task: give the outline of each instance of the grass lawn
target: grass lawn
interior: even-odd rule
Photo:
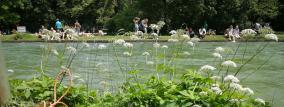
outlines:
[[[21,34],[16,34],[0,36],[0,41],[4,41],[2,42],[8,41],[6,42],[15,41],[41,41],[43,40],[38,38],[33,34],[28,33],[25,33]],[[109,41],[117,39],[131,40],[129,36],[115,36],[105,35],[107,36],[103,36],[85,37],[79,37],[78,41],[87,41],[98,40]],[[201,41],[227,41],[227,39],[222,36],[224,35],[217,35],[215,36],[207,36]],[[253,41],[264,41],[266,40],[262,37],[256,37],[249,40]],[[170,39],[170,36],[161,36],[160,35],[159,40],[164,41]],[[277,34],[279,39],[279,41],[284,41],[284,35],[282,32],[281,34]],[[236,41],[245,41],[242,39],[238,40]],[[145,39],[148,40],[153,40],[151,39]],[[16,38],[18,39],[15,39]]]

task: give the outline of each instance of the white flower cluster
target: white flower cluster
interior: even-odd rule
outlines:
[[[160,46],[160,44],[156,42],[156,43],[153,44],[154,49],[155,48],[159,48]]]
[[[211,79],[216,81],[221,79],[221,77],[219,76],[212,76]]]
[[[212,86],[211,89],[214,93],[218,95],[222,95],[222,90],[218,87],[220,86]]]
[[[237,64],[234,62],[230,60],[226,61],[225,61],[220,65],[227,67],[237,67]]]
[[[100,44],[98,47],[98,49],[106,49],[106,46],[104,44]]]
[[[147,61],[146,64],[149,65],[153,65],[155,63],[152,61]]]
[[[204,91],[198,93],[200,94],[198,95],[203,96],[207,96],[208,93]]]
[[[214,53],[212,54],[215,58],[219,58],[222,59],[222,57],[220,53]]]
[[[191,40],[189,41],[195,42],[199,42],[201,40],[198,38],[191,38]]]
[[[265,105],[265,101],[264,100],[260,98],[256,98],[255,101],[256,102],[260,103],[261,104]]]
[[[126,56],[131,56],[132,54],[128,52],[127,52],[122,53]]]
[[[238,78],[232,75],[227,75],[224,79],[225,82],[229,82],[236,83],[240,82]]]
[[[133,44],[131,43],[124,43],[123,46],[127,48],[133,48]]]
[[[133,40],[139,40],[141,38],[137,37],[139,36],[134,35],[130,36],[130,39]]]
[[[237,103],[241,100],[237,99],[230,99],[229,102],[232,103]]]
[[[192,41],[188,41],[187,44],[193,47],[194,47],[194,43]]]
[[[278,39],[277,35],[273,34],[269,34],[265,35],[265,37],[266,39],[278,41]]]
[[[203,107],[199,105],[194,104],[196,105],[190,106],[193,107]]]
[[[201,67],[200,70],[201,71],[212,71],[216,69],[215,67],[209,65],[205,65]]]
[[[148,52],[143,52],[142,55],[145,56],[149,56],[151,54]]]
[[[189,40],[190,38],[188,35],[184,34],[185,35],[181,35],[181,38],[184,40]]]
[[[141,31],[139,31],[134,34],[138,36],[143,36],[144,33]]]
[[[242,30],[240,34],[245,37],[251,36],[255,36],[257,34],[254,30],[250,29],[245,29],[243,30]]]
[[[168,42],[178,42],[180,40],[176,39],[168,39]]]
[[[156,30],[160,27],[158,25],[154,24],[150,24],[150,28],[153,30]]]
[[[254,93],[255,92],[251,89],[247,87],[246,88],[242,88],[241,91],[244,93],[249,95],[253,95]]]
[[[168,32],[172,35],[176,34],[178,32],[174,30],[170,30],[172,31]]]
[[[156,33],[151,33],[151,36],[156,37],[158,37],[158,34]]]
[[[72,53],[76,53],[76,48],[75,48],[71,46],[67,47],[66,49]]]
[[[232,83],[229,84],[229,87],[232,89],[240,91],[242,90],[242,86],[240,84],[232,82]]]
[[[114,44],[121,45],[122,45],[126,42],[122,39],[118,39],[114,41]]]
[[[189,56],[191,55],[188,51],[184,51],[183,54]]]
[[[168,49],[168,46],[167,45],[163,45],[162,48],[164,49]]]
[[[224,52],[225,50],[225,49],[221,47],[217,47],[216,49],[215,47],[215,52],[220,53]]]

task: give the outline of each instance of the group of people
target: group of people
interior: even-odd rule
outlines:
[[[57,33],[64,32],[62,22],[58,19],[56,19],[55,26],[55,30],[52,26],[50,29],[50,31],[55,32],[59,32]],[[78,21],[77,19],[76,22],[75,21],[74,26],[75,32],[79,34],[80,32],[81,26],[79,22]],[[40,29],[39,28],[39,33],[42,33],[43,29],[47,29],[42,25]]]
[[[198,33],[197,34],[198,38],[202,39],[205,38],[206,33],[207,35],[207,30],[204,28],[206,27],[202,27],[198,29]],[[186,30],[186,34],[190,36],[190,38],[192,38],[196,35],[195,34],[194,30],[190,27],[186,27],[185,32]]]
[[[138,33],[136,32],[140,31],[144,33],[148,33],[148,26],[149,28],[148,24],[148,20],[149,22],[148,18],[145,18],[141,20],[140,19],[139,17],[135,17],[133,20],[134,24],[134,32]]]
[[[229,25],[231,26],[225,30],[224,35],[224,36],[230,40],[230,41],[235,42],[236,38],[239,39],[240,37],[240,30],[238,25],[237,24],[234,28],[233,25]]]

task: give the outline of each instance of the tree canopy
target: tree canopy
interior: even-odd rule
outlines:
[[[0,29],[6,29],[10,30],[15,28],[18,25],[23,25],[27,26],[27,30],[31,32],[36,32],[40,27],[40,25],[44,25],[48,28],[53,27],[57,17],[62,21],[64,25],[73,25],[77,18],[82,25],[84,30],[88,31],[94,27],[98,27],[108,29],[109,32],[115,32],[120,29],[132,30],[133,25],[132,20],[135,17],[146,18],[150,19],[150,23],[155,23],[161,19],[167,23],[163,30],[165,32],[174,29],[180,28],[184,25],[190,26],[196,29],[204,25],[204,23],[208,23],[210,29],[215,29],[220,32],[232,24],[240,25],[241,28],[245,28],[249,27],[256,22],[272,22],[272,25],[275,25],[275,29],[282,30],[281,25],[277,25],[283,17],[283,2],[279,2],[278,0],[0,0]]]

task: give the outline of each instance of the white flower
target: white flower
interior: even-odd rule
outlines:
[[[199,105],[194,104],[196,105],[191,106],[194,107],[203,107]]]
[[[193,47],[194,45],[194,43],[190,41],[188,41],[187,44]]]
[[[214,93],[218,95],[222,95],[222,90],[218,87],[211,87],[211,89]]]
[[[224,66],[229,67],[237,67],[236,63],[230,60],[226,61],[225,61],[220,65]]]
[[[219,87],[219,84],[212,84],[212,87]]]
[[[178,42],[180,40],[176,39],[168,39],[168,42]]]
[[[100,85],[105,86],[108,84],[106,81],[103,81],[99,82]]]
[[[184,34],[185,35],[181,35],[181,38],[185,40],[189,40],[190,38],[188,35]]]
[[[129,43],[124,43],[124,45],[123,43],[124,47],[128,48],[132,48],[133,46],[133,44]]]
[[[135,35],[133,35],[129,37],[131,38],[129,39],[134,40],[139,40],[139,37]]]
[[[139,31],[134,34],[138,36],[143,36],[143,32],[141,31]]]
[[[242,30],[240,34],[245,37],[251,36],[255,36],[257,34],[254,30],[250,29],[245,29],[243,30]]]
[[[198,95],[202,96],[206,96],[208,93],[203,91],[198,93],[200,94]]]
[[[106,46],[104,44],[100,44],[98,47],[98,49],[106,49]]]
[[[210,77],[211,79],[217,81],[215,80],[220,80],[222,78],[219,76],[214,76]]]
[[[188,51],[184,51],[183,54],[189,56],[191,55]]]
[[[84,42],[83,41],[83,46],[89,48],[87,47],[91,47],[90,46],[88,43]]]
[[[256,98],[255,101],[256,102],[260,103],[264,105],[265,105],[265,101],[264,100],[260,98]]]
[[[14,73],[14,70],[10,69],[6,70],[11,73]]]
[[[242,90],[242,86],[240,84],[234,83],[230,83],[229,87],[230,85],[230,89],[231,88],[235,90],[237,90],[241,91]]]
[[[85,80],[81,78],[77,80],[81,82],[84,83],[85,83]]]
[[[52,49],[53,54],[55,55],[59,55],[58,51],[56,49]]]
[[[156,42],[156,43],[153,44],[154,49],[155,48],[159,48],[160,46],[160,44]]]
[[[101,29],[100,31],[99,29],[98,34],[102,36],[108,33],[104,33]]]
[[[229,102],[232,103],[238,103],[240,101],[237,99],[230,99]]]
[[[265,35],[265,38],[268,39],[278,41],[278,39],[277,35],[273,34],[269,34]]]
[[[76,53],[76,48],[75,48],[71,46],[70,46],[66,48],[68,50],[72,53]]]
[[[114,44],[122,45],[126,42],[122,39],[118,39],[114,41]]]
[[[209,65],[205,65],[201,67],[200,70],[201,71],[212,71],[216,69],[215,67]]]
[[[151,54],[148,52],[143,52],[142,55],[145,56],[149,56]]]
[[[132,54],[128,52],[127,52],[122,53],[126,56],[131,56]]]
[[[155,63],[152,61],[147,61],[146,64],[149,65],[153,65]]]
[[[255,94],[254,93],[254,91],[252,89],[248,88],[242,88],[242,90],[240,90],[246,94],[251,95]]]
[[[215,52],[222,53],[220,52],[224,52],[224,48],[220,47],[216,47],[218,48],[215,48]]]
[[[168,32],[172,35],[178,33],[174,30],[170,30],[172,31]]]
[[[213,53],[212,55],[216,58],[218,58],[222,59],[222,58],[221,54],[217,53]]]
[[[163,49],[167,49],[169,47],[167,45],[163,45],[162,47]]]
[[[77,79],[75,78],[80,78],[80,76],[78,75],[73,75],[73,78]]]
[[[156,37],[158,37],[158,34],[156,33],[151,33],[151,36]]]
[[[191,40],[189,41],[195,42],[199,42],[201,40],[198,38],[191,38]]]
[[[155,24],[150,24],[150,28],[153,30],[157,30],[159,26]]]
[[[237,83],[240,82],[238,78],[232,75],[227,75],[224,79],[224,81],[229,82]]]

